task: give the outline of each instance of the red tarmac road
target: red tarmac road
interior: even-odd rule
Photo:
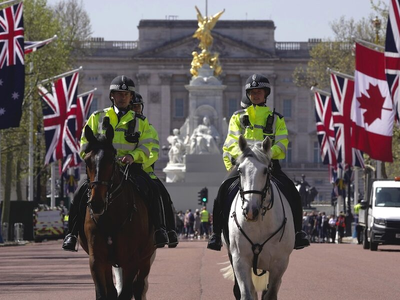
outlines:
[[[362,249],[361,245],[349,244],[313,244],[309,248],[293,252],[288,269],[284,276],[280,292],[280,299],[366,300],[372,299],[395,300],[400,299],[400,246],[381,246],[377,252]],[[76,300],[95,299],[94,286],[90,275],[87,254],[81,249],[77,254],[61,251],[61,240],[20,246],[0,247],[0,300]],[[224,279],[219,270],[227,259],[226,250],[219,252],[207,250],[205,241],[186,241],[180,243],[176,249],[165,248],[157,250],[157,256],[150,273],[148,299],[184,300],[193,299],[233,299],[232,288],[233,283]]]

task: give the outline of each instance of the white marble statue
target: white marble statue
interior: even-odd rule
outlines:
[[[203,123],[199,125],[193,132],[190,138],[190,154],[220,154],[219,145],[220,141],[220,137],[218,132],[214,126],[210,124],[210,120],[208,116],[203,117]]]
[[[183,141],[180,137],[180,130],[175,128],[173,131],[173,135],[169,136],[167,139],[171,146],[168,154],[169,158],[169,164],[179,164],[183,163],[183,159],[185,152],[185,146]]]

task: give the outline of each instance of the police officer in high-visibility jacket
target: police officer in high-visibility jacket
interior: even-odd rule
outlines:
[[[148,120],[142,115],[135,114],[131,109],[131,101],[135,95],[135,86],[133,80],[125,76],[118,76],[111,81],[109,97],[113,106],[95,112],[90,116],[85,126],[89,126],[92,130],[94,134],[104,131],[102,124],[104,119],[108,121],[114,129],[113,145],[117,151],[117,158],[121,164],[129,164],[142,178],[148,178],[147,182],[153,182],[142,169],[142,164],[146,163],[149,158],[152,146]],[[84,219],[84,213],[78,213],[86,210],[88,182],[85,181],[74,196],[70,209],[69,228],[69,234],[65,237],[62,248],[68,251],[77,251],[77,236],[82,227]],[[168,242],[167,232],[161,227],[162,221],[160,218],[158,199],[150,199],[150,214],[155,230],[154,238],[156,247],[164,247]],[[81,140],[81,149],[83,149],[87,141],[83,133]],[[84,157],[85,152],[81,150],[81,157]]]
[[[178,237],[175,231],[176,227],[175,222],[175,214],[172,201],[170,196],[167,190],[163,184],[156,175],[154,171],[154,165],[159,157],[159,150],[160,150],[158,133],[152,124],[149,124],[149,134],[151,137],[152,146],[149,158],[142,166],[143,170],[147,173],[157,186],[160,193],[161,199],[162,208],[160,212],[164,220],[163,225],[166,228],[168,236],[168,248],[175,248],[178,244]],[[132,100],[132,110],[138,115],[143,115],[144,103],[142,96],[137,92],[135,96]]]
[[[247,79],[245,86],[246,97],[252,102],[247,108],[240,110],[233,114],[230,120],[228,134],[223,147],[223,160],[227,170],[230,172],[220,188],[216,199],[214,203],[213,214],[213,229],[214,233],[210,238],[207,248],[219,251],[222,245],[221,240],[221,232],[224,220],[223,217],[224,202],[227,196],[227,190],[238,176],[238,172],[235,167],[235,160],[241,153],[238,143],[239,136],[243,135],[248,142],[261,141],[268,135],[274,143],[271,148],[273,168],[272,174],[281,190],[285,195],[291,207],[293,215],[296,235],[294,249],[301,249],[310,245],[309,241],[305,232],[302,231],[302,206],[300,196],[293,182],[283,173],[278,160],[285,159],[286,151],[288,144],[288,133],[283,116],[266,106],[267,98],[271,91],[271,87],[269,81],[265,76],[258,74],[254,74]],[[242,99],[242,107],[247,105]]]

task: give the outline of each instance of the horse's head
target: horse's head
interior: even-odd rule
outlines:
[[[239,192],[242,202],[243,213],[248,221],[256,221],[261,210],[263,215],[272,203],[266,199],[272,199],[266,195],[270,195],[270,175],[271,171],[270,167],[271,159],[271,141],[267,136],[262,142],[258,142],[249,147],[245,138],[241,135],[239,138],[239,146],[243,154],[237,158],[238,169],[240,177]]]
[[[102,215],[107,208],[109,195],[109,191],[112,185],[115,163],[116,151],[112,144],[114,133],[112,126],[109,123],[105,122],[107,127],[105,135],[102,134],[95,136],[92,130],[89,126],[85,126],[85,136],[88,142],[85,149],[85,155],[84,159],[86,164],[86,170],[89,182],[90,196],[88,204],[94,214]]]

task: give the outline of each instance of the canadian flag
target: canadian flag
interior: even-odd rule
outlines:
[[[393,108],[393,104],[385,74],[385,67],[384,54],[358,44],[356,44],[356,57],[355,86],[354,99],[352,105],[352,147],[366,152],[372,159],[388,162],[393,162],[392,149],[392,137],[395,112]]]

